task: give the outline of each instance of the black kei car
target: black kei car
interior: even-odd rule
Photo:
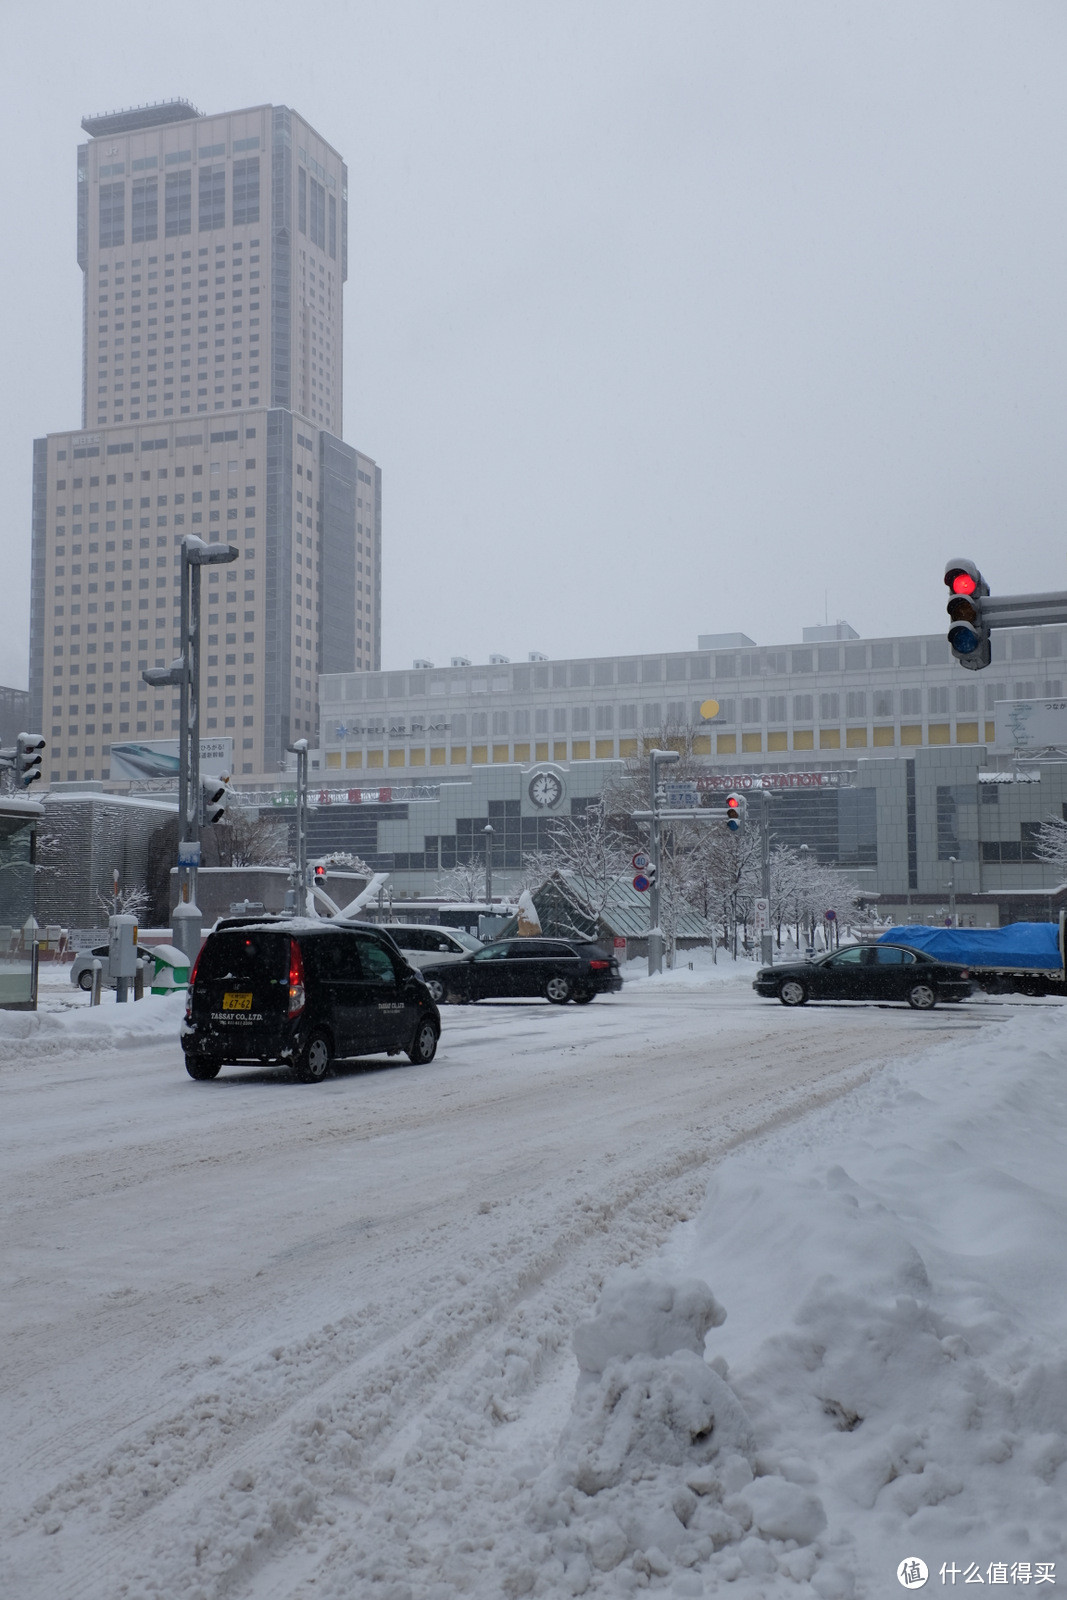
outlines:
[[[439,965],[427,962],[422,965],[422,975],[434,1000],[464,1003],[492,998],[540,997],[562,1006],[570,999],[581,1005],[590,1002],[597,994],[616,992],[622,988],[622,978],[616,958],[593,942],[535,937],[524,937],[493,942],[457,961]]]
[[[759,969],[752,987],[762,996],[779,999],[785,1006],[800,1006],[810,1000],[905,1001],[915,1009],[930,1009],[939,1001],[958,1001],[967,997],[974,989],[967,967],[940,961],[922,951],[905,946],[890,944],[848,946],[811,961]]]
[[[371,926],[304,919],[227,919],[207,936],[191,975],[181,1039],[189,1075],[198,1080],[214,1079],[225,1062],[283,1063],[299,1082],[318,1082],[327,1076],[335,1059],[351,1059],[381,1052],[406,1053],[411,1063],[426,1064],[434,1058],[440,1033],[440,1014],[419,974],[410,966],[387,934]]]

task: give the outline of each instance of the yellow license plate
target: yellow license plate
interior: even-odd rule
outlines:
[[[250,1011],[252,1007],[252,993],[245,993],[225,992],[223,998],[223,1011]]]

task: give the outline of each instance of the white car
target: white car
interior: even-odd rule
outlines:
[[[410,964],[421,971],[422,965],[438,965],[461,961],[466,955],[483,948],[482,942],[465,931],[442,926],[403,924],[383,924]],[[443,997],[443,987],[437,978],[430,983],[431,993],[435,1000]],[[439,996],[434,990],[442,991]]]

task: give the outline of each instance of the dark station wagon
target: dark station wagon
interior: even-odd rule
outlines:
[[[181,1041],[189,1074],[200,1081],[215,1078],[223,1064],[242,1062],[281,1063],[301,1082],[316,1082],[327,1076],[333,1060],[357,1058],[382,1052],[407,1055],[411,1063],[426,1064],[434,1058],[440,1033],[440,1014],[424,983],[386,933],[368,925],[302,920],[258,921],[239,919],[221,924],[209,934],[193,967]]]
[[[422,963],[422,975],[434,999],[464,1003],[483,999],[539,997],[559,1005],[571,1000],[583,1005],[599,994],[620,991],[623,982],[617,959],[593,942],[542,937],[523,937],[491,943],[459,960],[435,966],[430,960]]]

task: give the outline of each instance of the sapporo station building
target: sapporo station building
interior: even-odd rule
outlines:
[[[1008,729],[1007,702],[1045,701],[1053,713],[1064,692],[1064,629],[1050,626],[997,631],[991,668],[968,674],[953,659],[943,635],[862,639],[845,623],[804,630],[803,643],[760,647],[742,634],[701,636],[695,651],[513,663],[500,656],[481,666],[456,657],[448,668],[419,660],[410,671],[324,674],[319,685],[322,736],[311,842],[313,851],[349,849],[391,875],[395,893],[431,895],[442,870],[485,856],[485,827],[493,826],[494,883],[506,888],[528,850],[548,845],[554,819],[580,811],[615,772],[667,729],[688,730],[706,791],[771,786],[774,837],[843,870],[894,917],[941,921],[953,893],[961,921],[981,925],[1052,914],[1057,905],[1055,874],[1035,858],[1034,831],[1042,821],[1067,815],[1067,751],[1015,750]]]

